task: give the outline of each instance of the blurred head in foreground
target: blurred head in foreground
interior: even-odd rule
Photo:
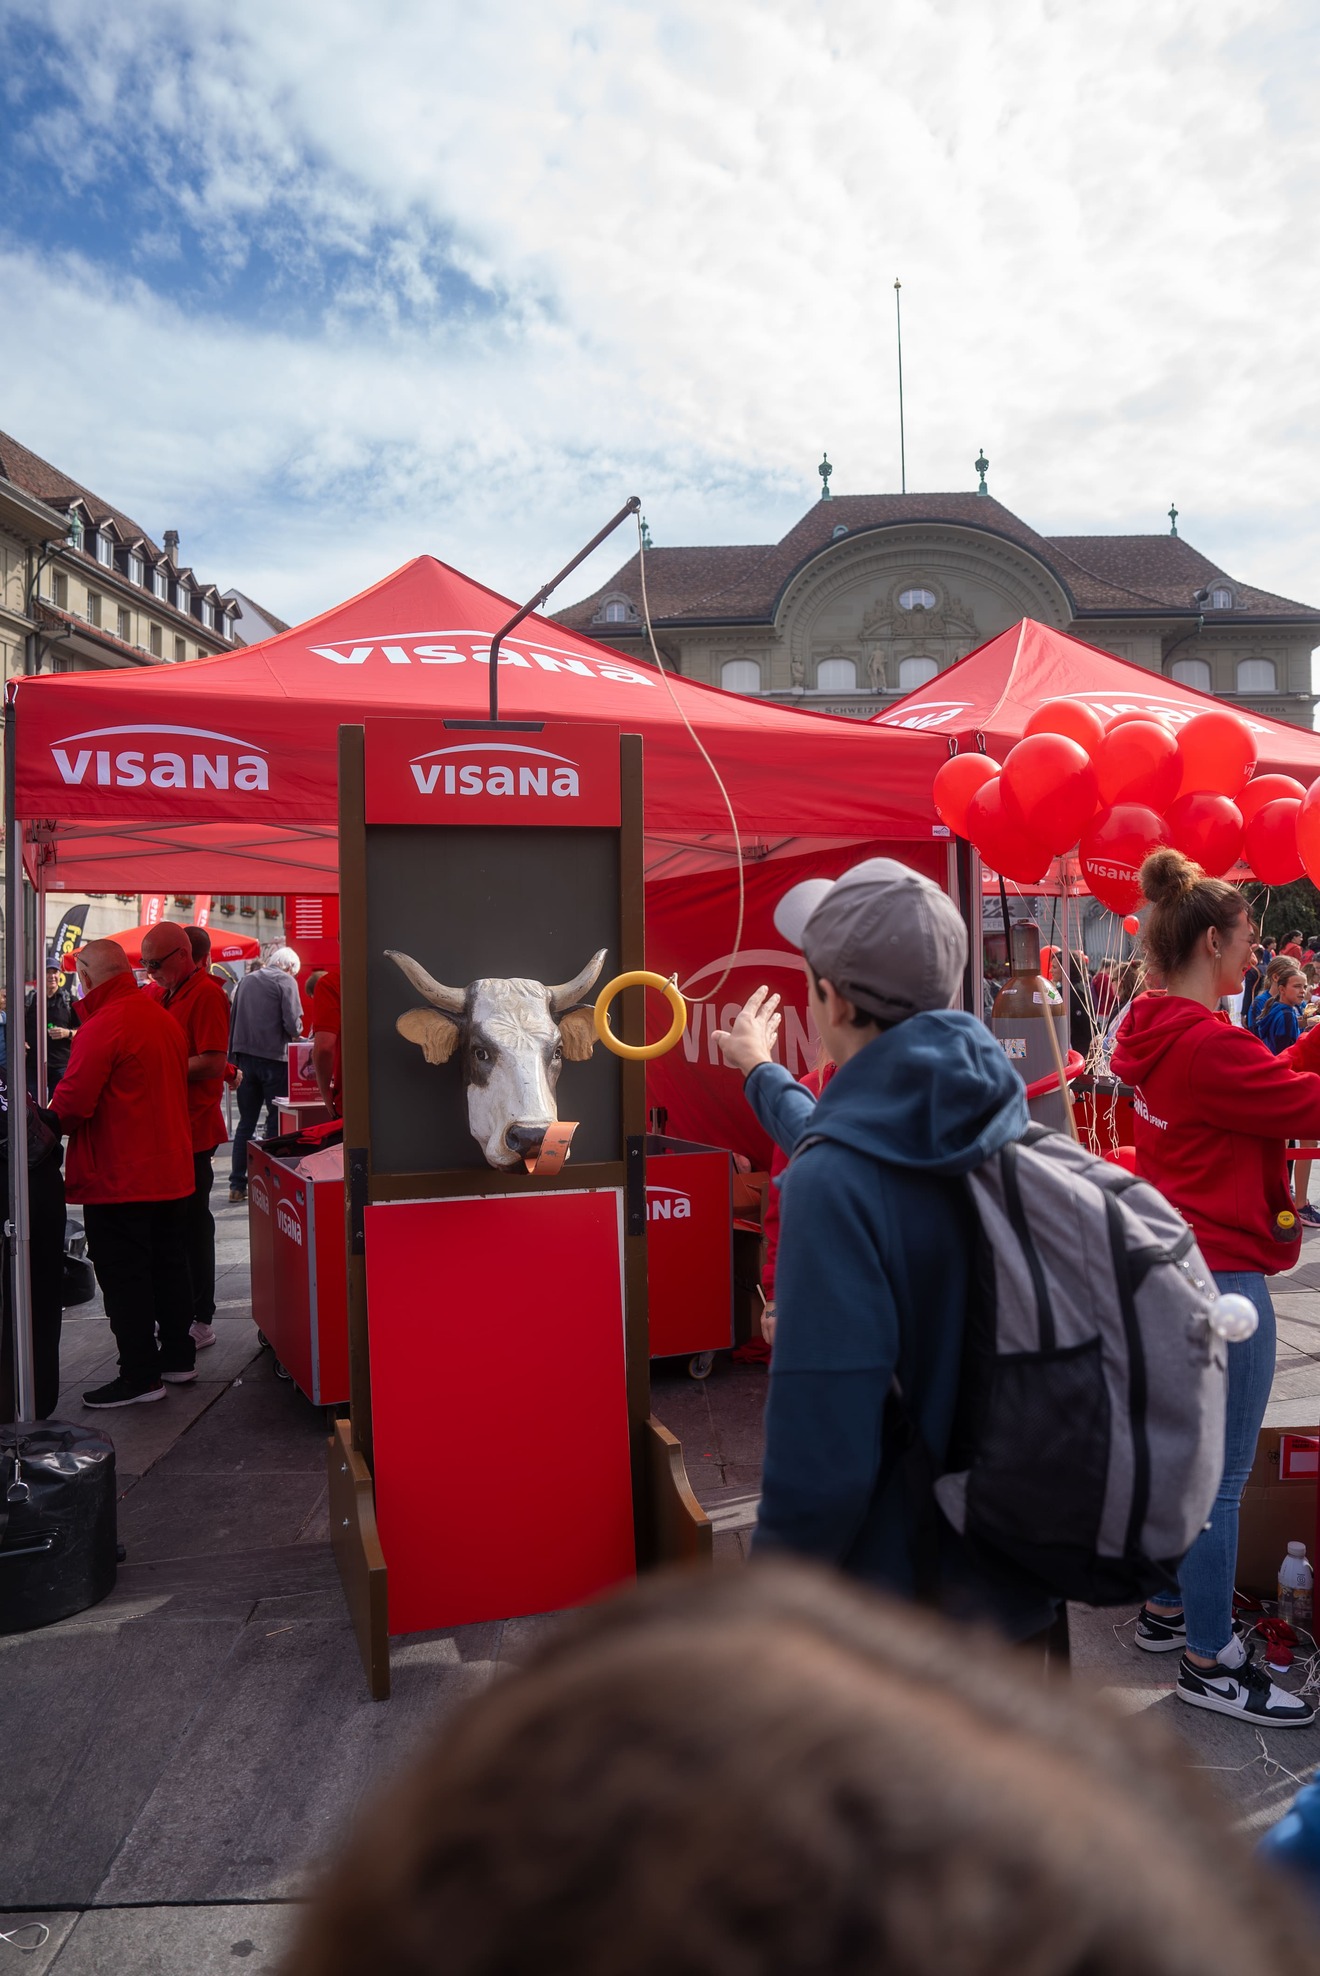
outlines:
[[[302,1922],[284,1976],[781,1976],[1237,1976],[1250,1967],[1315,1972],[1320,1962],[1288,1889],[1264,1877],[1216,1805],[1143,1722],[1119,1720],[1004,1650],[803,1567],[774,1564],[719,1576],[654,1579],[579,1616],[523,1669],[498,1682],[448,1720],[415,1767],[370,1808]]]

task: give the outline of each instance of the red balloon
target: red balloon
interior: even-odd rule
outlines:
[[[1179,730],[1178,745],[1184,767],[1178,795],[1206,791],[1235,798],[1251,776],[1257,759],[1256,739],[1242,718],[1227,710],[1213,709],[1193,717]]]
[[[1109,733],[1118,726],[1135,721],[1147,721],[1172,727],[1171,718],[1167,710],[1160,708],[1129,708],[1110,717],[1105,724],[1105,732]]]
[[[984,862],[998,875],[1018,883],[1033,884],[1044,876],[1051,862],[1052,854],[1047,847],[1033,840],[1004,806],[1000,776],[981,785],[967,807],[968,834]]]
[[[1296,825],[1296,839],[1298,854],[1302,859],[1306,874],[1315,882],[1320,872],[1320,777],[1309,788],[1298,813]]]
[[[1136,936],[1140,931],[1140,920],[1135,914],[1129,914],[1122,919],[1123,930],[1130,936]]]
[[[1300,800],[1284,797],[1268,803],[1258,810],[1247,825],[1245,835],[1245,856],[1257,878],[1270,885],[1290,884],[1305,875],[1306,867],[1298,849],[1298,820],[1303,806]]]
[[[1025,723],[1023,738],[1041,733],[1060,733],[1079,745],[1093,758],[1103,739],[1105,728],[1100,716],[1084,702],[1064,699],[1047,702],[1035,709]]]
[[[1108,729],[1096,762],[1102,803],[1111,806],[1118,803],[1146,805],[1159,814],[1177,796],[1183,765],[1172,731],[1150,719],[1125,719],[1121,715]]]
[[[1080,873],[1093,896],[1116,913],[1128,913],[1144,901],[1139,881],[1140,866],[1150,851],[1167,842],[1169,834],[1164,820],[1147,806],[1128,803],[1104,809],[1083,833],[1079,848]]]
[[[1098,801],[1097,776],[1089,756],[1080,744],[1059,733],[1044,732],[1022,738],[1008,754],[1002,773],[1001,792],[1006,810],[1032,839],[1049,847],[1052,852],[1063,852],[1077,842],[1080,832],[1094,815]]]
[[[1243,838],[1243,822],[1240,810],[1226,797],[1205,792],[1195,792],[1178,798],[1166,811],[1171,844],[1201,865],[1209,876],[1220,877],[1231,868],[1241,853]]]
[[[1267,804],[1286,799],[1300,802],[1307,794],[1304,785],[1287,775],[1272,774],[1252,778],[1234,800],[1243,817],[1244,824],[1249,824],[1257,813]]]
[[[977,753],[959,753],[943,763],[935,775],[933,785],[934,806],[942,821],[958,836],[968,837],[967,807],[972,797],[983,784],[1000,773],[1000,764],[988,756]]]

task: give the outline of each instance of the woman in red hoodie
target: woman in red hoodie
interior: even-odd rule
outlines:
[[[1114,1072],[1133,1087],[1138,1175],[1155,1185],[1189,1222],[1219,1288],[1247,1296],[1260,1314],[1254,1337],[1229,1346],[1225,1467],[1210,1521],[1184,1560],[1179,1574],[1181,1597],[1152,1597],[1137,1620],[1137,1645],[1150,1652],[1183,1649],[1176,1692],[1183,1701],[1264,1726],[1303,1726],[1314,1720],[1315,1708],[1273,1685],[1232,1627],[1239,1506],[1272,1385],[1276,1326],[1266,1278],[1295,1264],[1301,1240],[1286,1167],[1286,1140],[1320,1136],[1320,1034],[1314,1032],[1276,1057],[1255,1036],[1216,1011],[1220,997],[1238,993],[1251,957],[1252,924],[1240,893],[1173,850],[1159,850],[1144,862],[1140,880],[1152,907],[1144,933],[1147,953],[1166,988],[1136,998],[1119,1032],[1113,1055]]]

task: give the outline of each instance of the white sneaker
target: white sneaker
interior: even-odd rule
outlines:
[[[1180,1664],[1176,1693],[1186,1703],[1237,1717],[1261,1727],[1307,1726],[1315,1719],[1316,1709],[1303,1699],[1273,1684],[1263,1668],[1257,1665],[1242,1640],[1235,1635],[1220,1653],[1213,1668],[1200,1668],[1184,1654]]]
[[[216,1341],[216,1334],[212,1325],[195,1320],[190,1326],[190,1335],[198,1351],[214,1345]]]

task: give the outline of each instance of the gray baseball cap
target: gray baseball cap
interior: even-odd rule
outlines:
[[[862,862],[836,880],[808,879],[788,892],[775,908],[774,924],[783,937],[804,953],[817,976],[828,979],[840,994],[883,1021],[895,1022],[922,1011],[949,1008],[958,990],[969,951],[966,927],[951,899],[936,884],[896,860],[877,858]]]

